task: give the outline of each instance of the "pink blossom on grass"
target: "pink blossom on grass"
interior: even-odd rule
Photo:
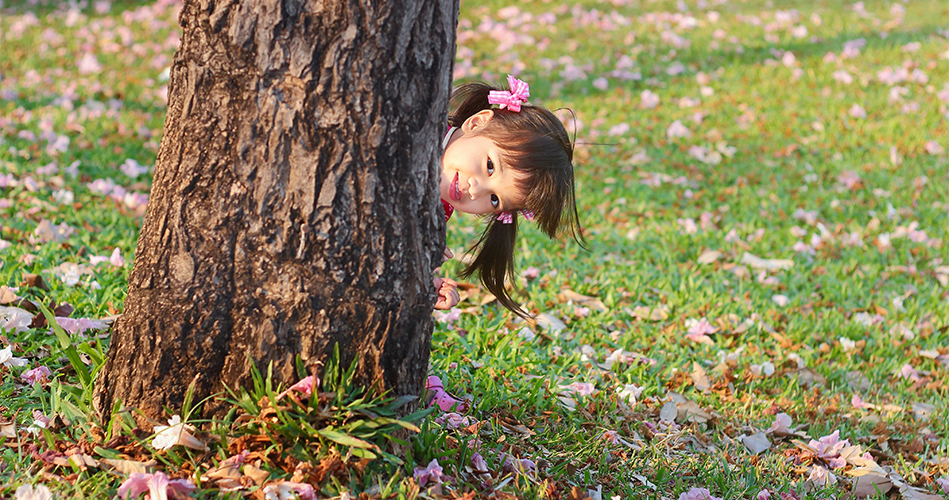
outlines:
[[[608,130],[608,135],[613,136],[620,136],[624,135],[628,133],[630,129],[630,127],[628,123],[623,122],[612,127]]]
[[[774,421],[768,431],[772,433],[787,434],[792,434],[790,427],[792,423],[792,418],[787,414],[782,412],[777,414]]]
[[[536,471],[536,463],[529,459],[516,459],[505,454],[502,454],[501,458],[503,459],[502,471],[509,473],[516,473],[529,475],[533,475]]]
[[[306,377],[305,377],[289,387],[288,389],[278,395],[277,400],[282,398],[291,392],[299,392],[307,396],[311,396],[314,388],[320,384],[320,380],[311,375]]]
[[[30,484],[23,484],[17,488],[14,494],[14,500],[51,500],[54,498],[51,491],[47,486],[41,484],[34,486]]]
[[[692,319],[686,320],[685,325],[687,332],[686,339],[697,342],[703,343],[708,343],[712,340],[707,335],[717,332],[718,328],[713,326],[708,320],[708,319],[704,317],[698,320]]]
[[[593,395],[597,392],[593,384],[581,382],[575,382],[567,385],[559,385],[560,389],[564,392],[571,393],[580,396],[589,396]]]
[[[462,309],[455,307],[448,311],[436,311],[433,313],[435,320],[441,323],[445,323],[447,325],[451,325],[454,321],[459,319],[462,313]],[[449,326],[449,329],[453,328]]]
[[[771,499],[771,495],[769,490],[767,489],[762,489],[756,494],[755,499],[756,500],[769,500]]]
[[[275,498],[283,500],[284,499],[316,500],[316,492],[312,485],[305,483],[301,483],[289,481],[283,481],[279,483],[272,483],[267,485],[263,488],[264,498],[268,499]]]
[[[644,388],[640,387],[635,384],[626,384],[621,387],[617,387],[617,391],[619,398],[626,401],[631,405],[635,405],[642,393]]]
[[[837,478],[830,470],[822,466],[816,465],[812,465],[808,479],[810,481],[821,486],[829,486],[837,483]]]
[[[836,81],[845,85],[850,85],[854,80],[852,76],[845,70],[841,69],[834,72],[833,77]]]
[[[690,218],[680,218],[676,220],[679,225],[682,234],[696,234],[698,231],[698,227],[696,224],[694,219]]]
[[[866,112],[863,107],[858,104],[853,104],[848,112],[851,117],[861,119],[865,119],[867,116]]]
[[[865,402],[858,394],[853,394],[851,401],[851,405],[856,409],[876,409],[878,406]]]
[[[818,440],[811,440],[808,444],[809,447],[815,450],[818,457],[826,461],[829,467],[834,469],[846,466],[846,460],[840,457],[839,454],[842,449],[851,445],[847,439],[841,440],[839,437],[839,430],[835,430],[832,434],[822,437]]]
[[[109,258],[110,264],[115,267],[124,267],[125,263],[125,259],[121,256],[121,251],[117,246],[113,251]]]
[[[937,93],[937,98],[943,102],[945,103],[949,103],[949,86],[945,86],[942,90]]]
[[[647,89],[642,92],[640,97],[641,101],[640,107],[644,109],[650,109],[654,108],[659,105],[660,101],[660,97],[655,93]]]
[[[680,120],[674,120],[670,125],[667,130],[667,138],[671,139],[676,138],[684,138],[691,137],[691,133],[688,128],[684,126]]]
[[[457,429],[469,426],[476,422],[473,418],[452,412],[448,412],[436,418],[434,422],[439,425],[444,425],[450,429]]]
[[[949,494],[949,477],[944,477],[935,480],[936,484],[941,488],[944,493]]]
[[[621,442],[617,431],[613,430],[609,430],[604,432],[600,439],[608,442],[608,443],[616,445],[621,444]]]
[[[77,64],[77,68],[79,73],[84,75],[98,73],[102,71],[102,67],[95,55],[87,51],[79,60]]]
[[[21,379],[32,386],[47,381],[52,371],[47,367],[42,365],[26,371],[21,374]]]
[[[116,201],[118,201],[125,205],[125,207],[134,212],[137,217],[143,215],[148,202],[148,193],[127,192]]]
[[[712,496],[709,490],[705,488],[691,488],[690,490],[679,495],[678,500],[722,500],[721,498]]]
[[[816,255],[816,250],[809,245],[800,241],[798,241],[792,246],[792,250],[798,253],[804,254],[808,254],[814,256]]]
[[[208,448],[206,444],[192,435],[191,433],[193,429],[183,423],[178,415],[174,415],[168,422],[169,426],[158,425],[154,426],[155,436],[151,441],[151,445],[158,450],[168,450],[177,445],[181,445],[198,450],[207,451]]]
[[[89,257],[90,265],[95,266],[104,262],[109,262],[110,258],[110,257],[106,256],[92,255]]]
[[[844,235],[840,240],[843,245],[853,247],[863,247],[864,243],[862,238],[858,231],[854,231]]]
[[[848,170],[846,170],[840,174],[837,178],[838,182],[839,182],[845,187],[852,190],[860,184],[862,180],[858,173]]]
[[[943,147],[936,141],[930,140],[925,143],[924,148],[926,152],[932,155],[941,155],[944,151]]]
[[[73,335],[77,334],[81,334],[88,330],[103,330],[108,326],[105,322],[87,318],[80,318],[56,317],[56,323],[68,333]]]
[[[895,374],[904,380],[908,380],[912,382],[916,382],[921,379],[919,375],[918,371],[909,364],[904,364]]]
[[[27,366],[27,360],[23,358],[14,357],[12,353],[12,347],[8,345],[5,349],[0,349],[0,365],[5,365],[8,367],[20,367]]]
[[[34,410],[32,415],[34,420],[33,425],[45,428],[49,425],[52,419],[46,416],[39,410]]]
[[[102,178],[86,184],[86,185],[92,192],[107,196],[113,193],[116,188],[121,188],[112,179]]]
[[[226,459],[219,464],[219,467],[233,467],[241,465],[245,463],[250,454],[250,450],[245,450],[240,453],[231,456]]]
[[[120,166],[120,170],[127,176],[134,179],[145,173],[149,172],[149,167],[141,165],[134,159],[129,158]]]
[[[178,479],[172,480],[164,473],[159,471],[154,473],[132,473],[127,480],[121,484],[116,493],[116,499],[137,499],[144,493],[147,500],[185,499],[195,487],[191,481]]]
[[[639,96],[639,106],[644,109],[650,109],[654,108],[659,105],[659,95],[652,91],[647,89],[643,91]]]
[[[471,465],[473,470],[476,475],[490,474],[489,468],[485,460],[481,454],[476,452],[471,455]]]
[[[443,474],[443,468],[438,463],[437,459],[433,459],[425,468],[419,467],[415,467],[413,475],[419,485],[423,487],[430,483],[443,483],[446,478],[448,477]]]

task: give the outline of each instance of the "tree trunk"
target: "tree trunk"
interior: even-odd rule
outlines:
[[[158,420],[165,407],[178,412],[189,384],[195,379],[195,401],[249,384],[253,364],[264,374],[272,362],[275,382],[296,382],[295,358],[312,369],[339,345],[343,367],[358,357],[358,376],[364,384],[378,383],[398,395],[420,394],[429,358],[434,292],[431,269],[440,262],[444,235],[443,214],[437,197],[441,138],[445,130],[459,0],[186,0],[179,19],[184,35],[171,72],[169,104],[149,204],[130,277],[124,315],[117,322],[106,363],[97,379],[95,403],[99,416],[107,418],[116,402]],[[222,416],[227,407],[213,399],[205,405],[204,417]]]

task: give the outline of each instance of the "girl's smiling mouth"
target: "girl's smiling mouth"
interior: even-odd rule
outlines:
[[[451,183],[449,187],[449,195],[452,200],[457,201],[461,201],[461,194],[459,188],[458,189],[459,174],[460,173],[456,172],[455,176]]]

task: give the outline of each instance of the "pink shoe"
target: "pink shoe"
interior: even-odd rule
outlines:
[[[470,404],[468,400],[461,400],[453,396],[444,390],[442,382],[438,376],[429,376],[426,382],[426,389],[428,392],[427,398],[430,398],[428,405],[430,407],[437,404],[440,409],[445,412],[453,411],[461,413],[467,412],[470,408]]]

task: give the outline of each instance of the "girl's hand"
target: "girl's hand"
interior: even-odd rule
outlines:
[[[442,264],[453,258],[453,254],[450,249],[446,246],[444,251]]]
[[[458,304],[460,301],[460,296],[457,288],[457,284],[454,280],[447,278],[442,278],[436,277],[434,280],[434,284],[438,291],[438,299],[434,307],[441,310],[447,310]]]

